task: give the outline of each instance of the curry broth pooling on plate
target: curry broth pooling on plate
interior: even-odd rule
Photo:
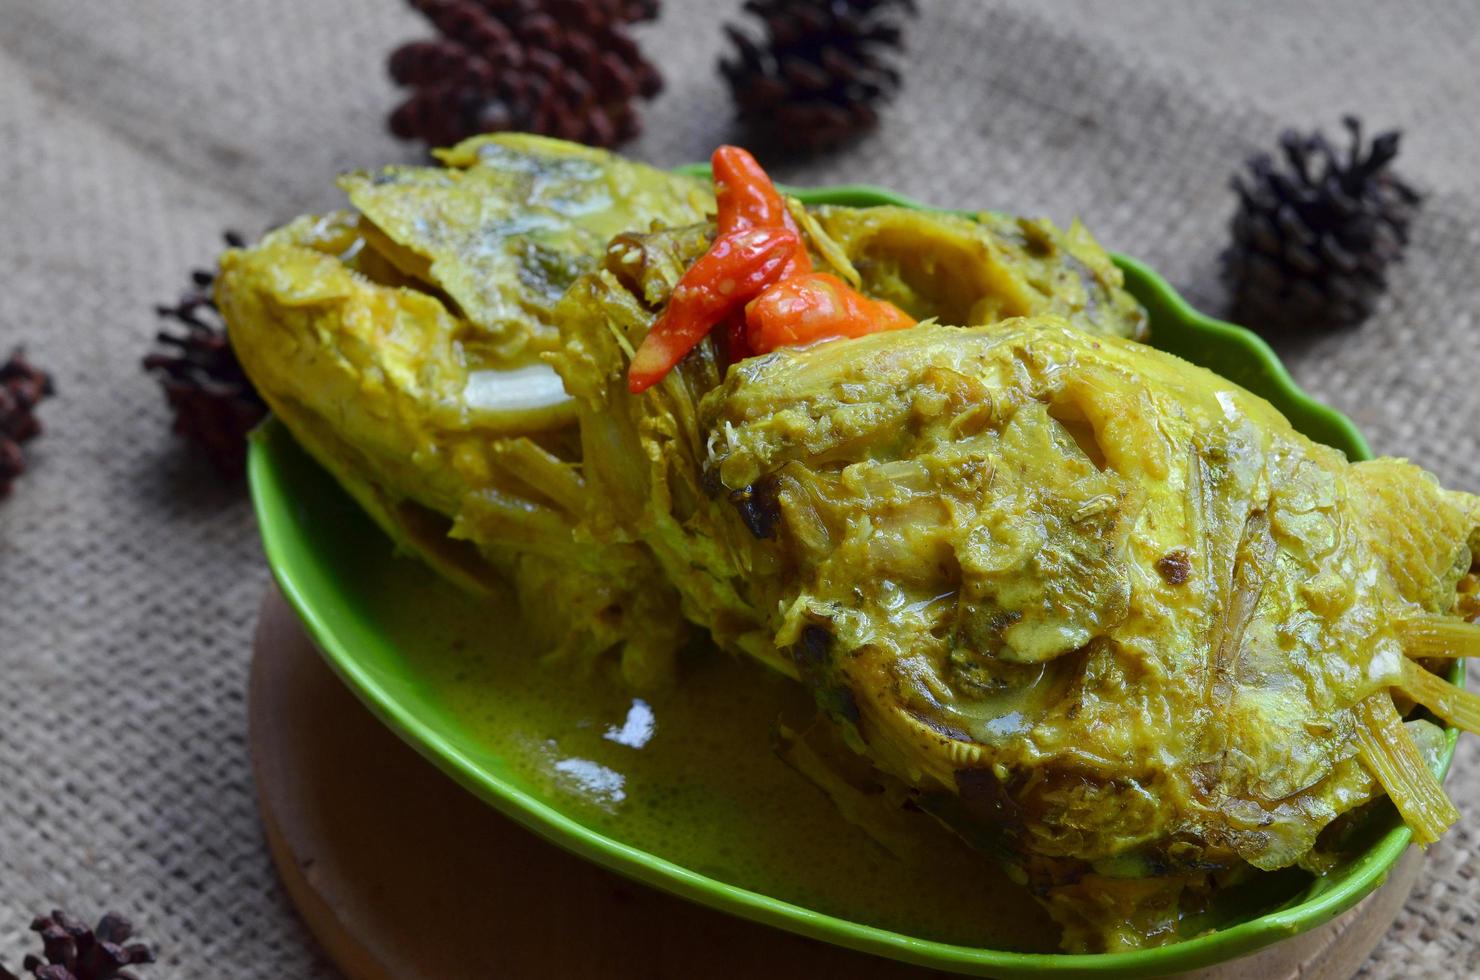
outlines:
[[[917,844],[907,862],[888,852],[860,829],[840,819],[830,799],[775,755],[770,745],[777,715],[808,710],[810,700],[796,685],[755,665],[702,648],[685,657],[683,686],[664,695],[635,696],[600,674],[578,678],[533,655],[513,597],[498,594],[480,602],[436,580],[412,563],[402,561],[371,564],[351,585],[427,683],[428,695],[450,706],[464,722],[473,742],[464,749],[500,760],[537,796],[600,832],[707,876],[841,918],[938,941],[1001,949],[1052,951],[1059,932],[1044,911],[992,864],[920,815]]]

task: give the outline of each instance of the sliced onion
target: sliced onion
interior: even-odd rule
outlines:
[[[500,427],[521,428],[526,427],[545,428],[573,417],[575,406],[554,369],[542,362],[508,370],[486,369],[470,371],[463,393],[463,403],[479,424],[495,424]]]

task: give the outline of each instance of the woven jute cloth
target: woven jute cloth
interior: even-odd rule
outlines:
[[[255,0],[251,2],[0,0],[0,349],[20,341],[55,374],[60,394],[41,409],[47,433],[29,449],[31,469],[0,509],[0,961],[16,961],[31,912],[53,906],[131,911],[164,954],[152,977],[289,978],[332,974],[277,886],[258,825],[246,756],[244,694],[252,622],[267,576],[242,488],[223,485],[171,437],[161,395],[138,367],[155,328],[150,306],[177,294],[190,267],[211,263],[224,227],[255,233],[298,212],[336,206],[335,172],[419,157],[384,134],[383,117],[396,100],[383,68],[388,49],[425,28],[398,0]],[[1342,4],[1228,3],[1217,0],[923,0],[905,67],[905,90],[875,134],[842,153],[781,174],[794,182],[873,181],[934,203],[1084,219],[1107,246],[1145,258],[1199,305],[1217,313],[1226,303],[1215,271],[1233,198],[1226,185],[1235,162],[1291,124],[1327,124],[1349,109],[1405,130],[1402,169],[1429,194],[1408,257],[1374,319],[1360,330],[1278,345],[1302,384],[1355,419],[1379,452],[1416,458],[1454,487],[1480,491],[1480,368],[1475,319],[1480,310],[1480,57],[1480,6],[1466,0],[1346,0]],[[1480,976],[1480,887],[1471,862],[1480,828],[1480,758],[1466,739],[1448,787],[1467,817],[1427,854],[1423,881],[1366,968],[1366,976]],[[729,100],[712,66],[738,2],[667,0],[662,20],[639,33],[669,81],[629,153],[662,165],[700,158],[731,133]]]

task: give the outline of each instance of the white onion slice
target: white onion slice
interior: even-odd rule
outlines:
[[[517,426],[522,423],[536,425],[566,416],[575,409],[573,399],[567,394],[559,376],[549,365],[537,363],[509,370],[486,369],[470,371],[463,393],[464,406],[482,422],[496,421],[503,425]]]

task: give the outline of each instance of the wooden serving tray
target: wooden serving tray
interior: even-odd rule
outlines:
[[[692,904],[619,877],[550,845],[480,801],[406,746],[355,699],[318,656],[280,594],[271,588],[263,600],[256,634],[249,695],[249,735],[254,773],[267,842],[286,889],[326,953],[351,980],[479,980],[492,976],[528,978],[847,977],[855,979],[939,975],[816,942]],[[1343,980],[1354,974],[1393,921],[1417,879],[1421,860],[1411,848],[1382,888],[1328,925],[1199,975],[1222,980]]]

